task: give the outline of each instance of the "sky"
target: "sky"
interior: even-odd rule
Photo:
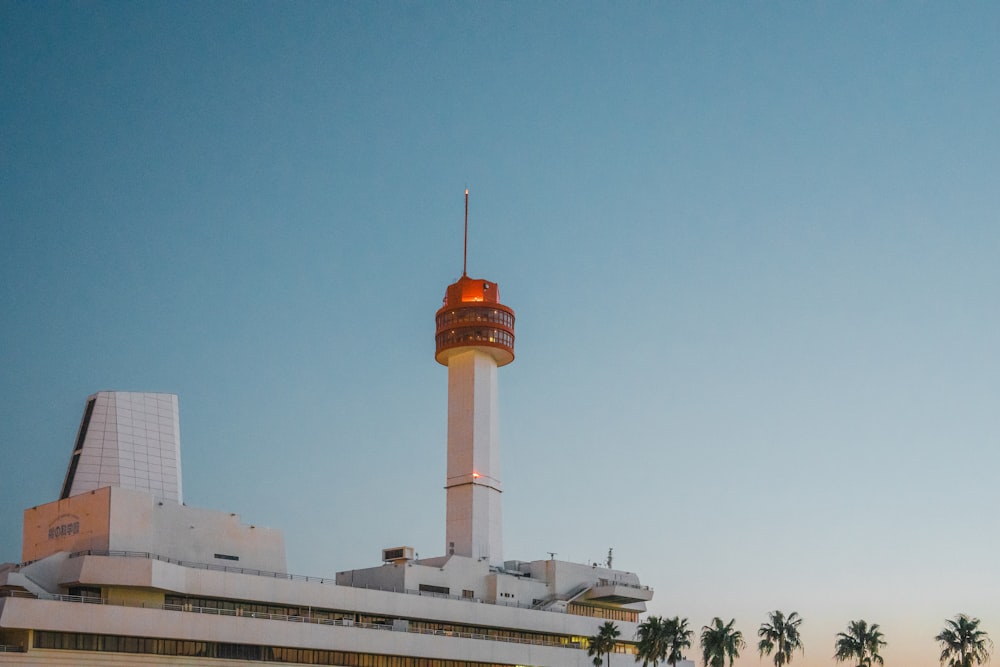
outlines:
[[[318,576],[378,564],[382,547],[411,545],[423,556],[443,554],[447,370],[434,361],[434,312],[462,269],[464,190],[470,188],[468,274],[498,282],[502,301],[516,311],[516,362],[499,370],[505,557],[512,559],[612,560],[655,589],[650,613],[686,617],[696,630],[716,617],[734,618],[749,642],[737,667],[760,666],[755,631],[773,609],[804,617],[802,667],[832,666],[835,636],[854,618],[881,624],[887,666],[934,667],[941,651],[932,638],[957,613],[970,614],[1000,641],[1000,484],[1000,314],[1000,5],[985,2],[255,3],[6,1],[0,4],[0,497],[0,561],[19,561],[22,509],[57,499],[87,395],[103,389],[179,394],[185,501],[190,505],[239,513],[245,522],[284,529],[290,572]]]

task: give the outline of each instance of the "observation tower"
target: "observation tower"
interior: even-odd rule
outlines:
[[[446,554],[487,560],[493,565],[503,565],[501,498],[497,369],[514,360],[514,311],[500,303],[498,285],[493,281],[468,277],[466,270],[468,227],[468,189],[465,194],[465,236],[462,277],[447,288],[442,307],[436,313],[436,361],[448,367],[448,403],[446,509]]]

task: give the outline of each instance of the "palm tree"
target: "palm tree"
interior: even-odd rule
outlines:
[[[803,646],[798,627],[802,622],[802,618],[794,611],[786,618],[782,612],[777,610],[769,613],[769,622],[762,623],[758,632],[759,641],[758,646],[760,655],[773,655],[773,660],[775,667],[782,667],[792,661],[793,652],[797,650],[804,652]]]
[[[666,620],[664,632],[665,636],[666,659],[665,662],[671,667],[675,667],[678,662],[686,659],[682,652],[683,650],[691,647],[691,637],[695,632],[687,627],[688,619],[681,619],[678,617]]]
[[[642,661],[644,667],[651,663],[656,666],[663,662],[675,667],[678,662],[685,659],[682,653],[684,649],[690,648],[693,631],[687,627],[688,619],[681,619],[677,617],[667,619],[656,616],[651,616],[639,625],[637,635],[637,648],[636,661]]]
[[[637,627],[637,645],[636,662],[641,661],[645,667],[651,662],[655,667],[667,657],[666,634],[667,622],[660,616],[650,616]]]
[[[606,621],[600,628],[596,635],[588,638],[589,647],[588,650],[588,656],[594,656],[593,663],[596,667],[600,667],[604,664],[601,655],[607,655],[608,665],[610,665],[610,655],[615,648],[620,632],[616,625],[610,621]]]
[[[970,618],[964,614],[958,614],[955,620],[946,620],[946,626],[935,638],[943,647],[940,659],[941,664],[950,667],[971,667],[975,664],[982,664],[989,661],[993,645],[986,632],[978,629],[980,618]]]
[[[870,626],[863,620],[850,621],[847,633],[837,633],[835,660],[839,662],[852,662],[858,667],[870,667],[875,663],[884,664],[884,660],[878,650],[887,645],[877,623]]]
[[[725,625],[720,618],[714,617],[711,626],[703,626],[700,639],[703,659],[705,667],[724,667],[728,657],[730,667],[732,667],[735,658],[739,657],[739,651],[745,647],[742,633],[734,628],[735,618]]]

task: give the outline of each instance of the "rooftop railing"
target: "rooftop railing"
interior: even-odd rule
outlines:
[[[185,567],[273,578],[333,585],[341,585],[347,588],[359,588],[394,593],[401,593],[426,597],[441,598],[499,606],[532,609],[532,605],[513,601],[487,600],[480,598],[469,598],[462,596],[403,588],[366,585],[349,585],[337,584],[335,579],[314,577],[224,565],[200,563],[175,559],[147,552],[92,550],[72,552],[68,557],[75,558],[86,556],[121,557],[155,560]]]
[[[86,550],[70,553],[68,558],[76,558],[86,556],[119,557],[135,558],[159,561],[190,568],[218,571],[281,579],[310,582],[324,584],[336,584],[335,579],[314,577],[225,565],[202,563],[175,559],[148,552],[105,550]]]
[[[383,586],[338,584],[333,578],[299,575],[226,565],[203,563],[176,559],[148,552],[108,550],[84,550],[68,554],[71,559],[85,556],[122,557],[161,561],[183,567],[257,576],[330,585],[341,585],[347,588],[356,588],[463,601],[498,606],[537,610],[552,613],[569,613],[563,608],[545,608],[544,605],[523,603],[512,601],[492,600],[410,589]],[[650,587],[601,578],[596,585],[615,585],[644,590],[653,591]],[[554,595],[544,600],[545,603],[568,598],[564,595]],[[26,561],[13,568],[18,571],[31,563]]]
[[[648,591],[654,590],[648,586],[629,583],[615,580],[603,579],[599,579],[596,585],[599,586],[619,586],[641,590]]]

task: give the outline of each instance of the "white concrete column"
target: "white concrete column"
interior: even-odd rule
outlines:
[[[499,457],[499,431],[497,363],[488,353],[472,349],[450,357],[448,364],[448,428],[446,544],[446,552],[474,558],[487,558],[492,565],[503,565],[501,492]]]

